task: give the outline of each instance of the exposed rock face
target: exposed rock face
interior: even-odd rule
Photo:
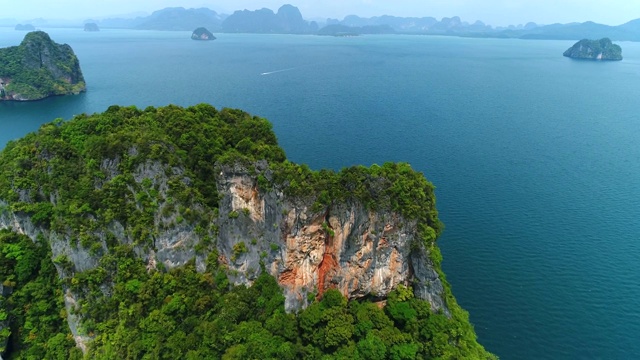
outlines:
[[[581,40],[564,52],[563,56],[577,59],[596,60],[605,61],[603,60],[616,61],[623,60],[621,47],[612,43],[610,39],[606,38],[598,40],[589,40],[585,39]]]
[[[72,277],[74,274],[94,269],[98,267],[101,255],[108,252],[106,241],[108,234],[115,236],[120,243],[133,245],[130,230],[115,220],[107,229],[99,229],[93,233],[100,249],[99,253],[79,245],[76,237],[71,234],[60,234],[34,224],[29,216],[23,213],[11,211],[9,205],[0,199],[0,229],[8,229],[16,233],[26,235],[34,241],[41,235],[47,240],[51,247],[53,260],[62,256],[70,261],[71,269],[66,269],[59,264],[54,264],[61,279]],[[205,271],[203,256],[196,256],[195,246],[200,240],[200,236],[195,231],[195,226],[185,223],[172,226],[166,226],[173,222],[175,215],[171,214],[168,218],[156,213],[156,223],[158,227],[165,225],[165,230],[159,231],[152,249],[142,245],[135,246],[134,250],[139,257],[149,264],[149,270],[156,269],[158,262],[168,269],[184,266],[189,260],[196,259],[198,271]],[[85,353],[92,338],[81,330],[81,318],[76,316],[79,297],[66,288],[64,300],[70,330],[78,347]],[[137,182],[141,182],[145,179],[151,179],[158,182],[159,188],[165,193],[168,187],[165,172],[181,173],[181,169],[164,166],[157,162],[147,162],[137,167],[134,177]],[[119,174],[118,165],[120,159],[103,160],[102,167],[111,179]],[[100,287],[104,295],[108,296],[111,290],[108,283]],[[28,195],[24,195],[20,200],[29,201]],[[189,181],[186,177],[183,181]]]
[[[78,60],[70,46],[66,44],[62,45],[53,42],[46,32],[36,31],[27,34],[19,46],[0,49],[0,101],[5,100],[25,101],[42,99],[50,96],[75,94],[85,91],[86,87]]]
[[[66,255],[74,266],[74,271],[83,271],[95,268],[99,259],[92,255],[85,249],[71,246],[71,239],[67,238],[63,238],[57,234],[35,226],[29,217],[20,213],[15,213],[8,210],[8,204],[0,200],[0,229],[8,229],[19,234],[25,235],[35,241],[40,234],[46,237],[50,242],[54,258],[60,255]],[[65,297],[65,306],[68,314],[67,318],[70,329],[78,347],[84,351],[87,351],[87,342],[89,338],[78,331],[80,324],[80,319],[74,315],[72,311],[76,304],[75,296],[67,290]],[[56,265],[60,277],[64,278],[68,276],[60,266]],[[3,295],[6,290],[2,289]],[[0,331],[3,325],[0,324]]]
[[[336,203],[329,207],[314,210],[312,204],[299,199],[289,198],[277,190],[259,191],[255,172],[239,166],[222,168],[215,181],[222,197],[219,208],[217,243],[221,263],[227,267],[230,280],[236,284],[250,285],[263,269],[276,278],[284,291],[287,311],[303,308],[329,288],[335,288],[351,299],[366,297],[383,298],[400,284],[414,287],[416,296],[430,302],[432,309],[447,312],[443,297],[443,286],[425,249],[416,243],[417,224],[391,212],[371,212],[358,202]],[[195,254],[195,246],[202,238],[190,224],[168,226],[173,220],[157,214],[155,243],[152,249],[141,245],[135,247],[136,253],[153,269],[160,263],[167,268],[180,267],[195,258],[198,269],[204,271],[204,256]],[[54,258],[64,255],[71,261],[75,273],[98,267],[99,255],[77,245],[71,236],[36,227],[26,215],[9,211],[6,203],[0,203],[0,229],[9,229],[34,239],[41,233],[49,240]],[[147,163],[139,166],[135,176],[137,183],[149,178],[158,183],[161,191],[166,191],[166,171],[180,172],[157,163]],[[107,252],[106,233],[114,234],[120,243],[132,243],[128,230],[115,221],[109,228],[97,231],[94,235],[101,240],[102,251]],[[256,170],[268,178],[272,175],[265,162],[256,164]],[[75,302],[72,294],[67,294],[66,301],[69,311]],[[80,347],[86,338],[74,331]],[[64,269],[56,265],[61,277],[69,276]],[[117,168],[107,160],[102,166]]]
[[[233,279],[236,283],[248,283],[259,274],[261,260],[266,270],[276,278],[284,290],[286,299],[286,309],[291,311],[307,306],[309,301],[322,294],[326,289],[335,288],[351,299],[370,296],[383,298],[399,284],[414,285],[417,296],[430,302],[433,310],[447,311],[442,298],[443,290],[442,284],[424,249],[412,249],[417,231],[417,223],[406,220],[392,212],[369,212],[360,203],[344,203],[314,211],[312,205],[288,198],[275,191],[263,193],[259,191],[255,180],[244,168],[227,169],[218,176],[218,189],[224,196],[220,209],[219,251],[232,273],[238,273]],[[234,253],[234,245],[244,241],[249,250],[242,254]],[[229,217],[230,212],[236,212],[239,217]]]

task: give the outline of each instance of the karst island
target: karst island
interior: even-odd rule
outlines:
[[[579,41],[570,48],[564,52],[563,56],[578,59],[595,60],[606,61],[620,61],[623,59],[622,54],[622,50],[620,46],[612,43],[612,41],[608,38],[603,38],[599,40],[592,40],[584,39]]]
[[[194,40],[201,40],[206,41],[211,40],[215,40],[216,38],[209,30],[203,27],[199,27],[193,31],[191,38]]]
[[[288,161],[268,121],[236,109],[218,109],[204,103],[187,108],[175,106],[139,108],[112,106],[103,114],[79,115],[69,121],[49,123],[0,151],[0,284],[5,284],[6,306],[0,301],[0,311],[9,314],[5,332],[0,334],[0,356],[11,358],[48,358],[53,353],[65,359],[118,359],[151,357],[178,359],[300,359],[305,358],[386,359],[497,359],[479,344],[467,314],[457,303],[441,269],[441,255],[436,240],[444,228],[439,219],[433,185],[405,162],[319,171]]]
[[[38,100],[53,96],[77,94],[86,90],[85,82],[78,59],[69,45],[55,43],[46,32],[36,31],[27,34],[20,45],[0,49],[0,101],[27,101]]]

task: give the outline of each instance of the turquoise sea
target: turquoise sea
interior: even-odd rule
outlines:
[[[640,359],[640,43],[621,43],[625,61],[612,63],[577,62],[561,56],[572,41],[536,41],[419,36],[367,36],[352,38],[275,35],[220,35],[218,40],[208,43],[190,41],[190,33],[107,30],[94,34],[70,29],[49,29],[52,39],[71,44],[79,57],[89,89],[85,94],[30,103],[0,103],[0,147],[53,119],[106,110],[109,105],[159,106],[172,103],[185,106],[202,102],[243,109],[271,120],[281,144],[291,159],[317,169],[405,160],[421,171],[437,186],[438,208],[447,228],[439,241],[445,259],[443,266],[459,302],[469,312],[482,344],[503,359]],[[25,33],[0,28],[0,47],[18,44]]]

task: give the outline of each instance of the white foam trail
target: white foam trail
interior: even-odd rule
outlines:
[[[294,68],[289,68],[285,69],[277,70],[269,72],[265,72],[260,74],[262,76],[269,75],[282,72],[289,71],[299,68],[300,67],[292,67]]]

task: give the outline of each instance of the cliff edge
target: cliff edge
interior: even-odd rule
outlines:
[[[70,46],[66,44],[62,45],[53,42],[47,33],[40,31],[35,31],[27,34],[21,44],[17,46],[0,49],[0,101],[5,100],[23,101],[38,100],[52,96],[74,94],[85,91],[86,87],[78,59]]]

